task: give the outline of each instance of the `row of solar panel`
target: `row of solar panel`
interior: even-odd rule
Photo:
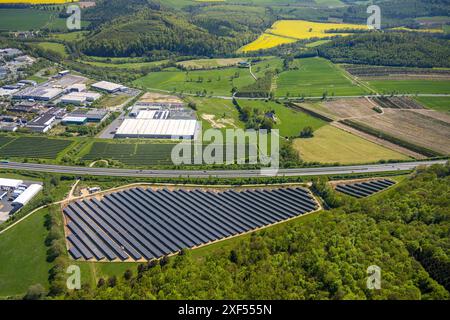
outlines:
[[[185,248],[190,248],[246,232],[316,210],[318,206],[315,200],[307,190],[300,188],[292,188],[269,190],[250,190],[239,192],[231,190],[217,193],[197,190],[189,191],[181,190],[169,191],[165,189],[155,191],[137,188],[106,195],[101,201],[95,198],[70,204],[63,210],[69,222],[67,226],[71,233],[67,238],[70,244],[69,252],[75,259],[124,260],[130,258],[134,260],[144,259],[149,260],[173,253]]]
[[[369,196],[386,189],[395,184],[396,183],[390,180],[382,179],[384,180],[373,180],[365,182],[348,184],[343,184],[336,186],[336,190],[343,193],[357,198],[361,198]]]

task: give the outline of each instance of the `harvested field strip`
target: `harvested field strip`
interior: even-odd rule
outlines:
[[[404,111],[398,111],[382,115],[362,119],[348,120],[342,120],[343,123],[357,129],[375,136],[392,142],[416,152],[429,156],[436,156],[445,155],[450,153],[450,146],[444,141],[449,141],[450,137],[450,124],[443,124],[435,119],[406,110]]]
[[[20,137],[6,145],[3,145],[0,149],[0,157],[13,158],[24,158],[47,159],[56,159],[61,152],[72,144],[71,140],[56,139],[52,139],[37,137]]]
[[[423,106],[419,103],[411,98],[405,97],[375,97],[371,99],[383,108],[402,109],[423,109]]]
[[[333,115],[338,119],[353,118],[357,118],[377,115],[378,113],[372,109],[374,106],[366,99],[364,98],[354,98],[350,99],[340,99],[332,100],[321,103],[321,107],[329,113]]]

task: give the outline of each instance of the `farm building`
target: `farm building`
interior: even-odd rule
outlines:
[[[94,88],[98,90],[105,91],[109,93],[113,93],[118,92],[126,88],[122,85],[106,81],[101,81],[92,85],[92,88]]]
[[[142,138],[165,139],[176,139],[178,138],[195,139],[200,127],[197,120],[159,119],[125,119],[121,126],[117,130],[114,138]]]

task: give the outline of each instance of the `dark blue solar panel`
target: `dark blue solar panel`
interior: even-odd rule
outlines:
[[[69,252],[74,259],[104,259],[113,260],[118,257],[123,260],[129,257],[134,260],[157,258],[180,250],[187,247],[194,247],[256,229],[316,210],[319,206],[309,192],[302,188],[294,188],[275,190],[250,190],[238,192],[232,190],[221,192],[195,190],[187,191],[182,189],[171,191],[166,189],[158,190],[136,188],[105,195],[101,200],[94,199],[79,201],[67,207],[64,211],[69,220],[68,227],[69,231],[68,240],[71,245]]]
[[[69,254],[71,255],[73,259],[77,260],[81,258],[82,258],[82,256],[80,252],[75,248],[77,247],[71,247],[69,250]]]
[[[345,184],[341,184],[336,187],[336,190],[345,194],[359,198],[370,196],[376,193],[384,190],[395,184],[392,180],[382,179],[380,180],[372,180],[364,182],[356,183]]]

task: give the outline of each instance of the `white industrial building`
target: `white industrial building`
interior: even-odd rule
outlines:
[[[23,182],[22,180],[12,179],[0,178],[0,188],[3,190],[12,190],[18,188]]]
[[[137,119],[167,119],[170,113],[169,111],[165,110],[166,111],[152,110],[143,110],[145,111],[140,111],[136,116]]]
[[[60,102],[65,104],[84,105],[99,99],[102,95],[96,92],[72,92],[63,96],[62,95]]]
[[[165,139],[177,139],[181,138],[190,139],[195,139],[199,130],[199,125],[197,120],[173,119],[125,119],[121,126],[117,130],[114,138],[142,138]]]
[[[114,93],[122,90],[126,88],[122,85],[106,81],[101,81],[92,85],[91,87],[96,89],[99,90],[105,91],[109,93]]]
[[[38,101],[48,101],[52,100],[60,95],[63,91],[62,89],[58,88],[49,88],[35,87],[37,88],[30,87],[32,88],[27,88],[13,95],[13,99],[30,99]]]
[[[22,207],[26,205],[28,203],[43,189],[42,185],[36,184],[31,184],[28,188],[23,191],[12,203],[13,207]]]

